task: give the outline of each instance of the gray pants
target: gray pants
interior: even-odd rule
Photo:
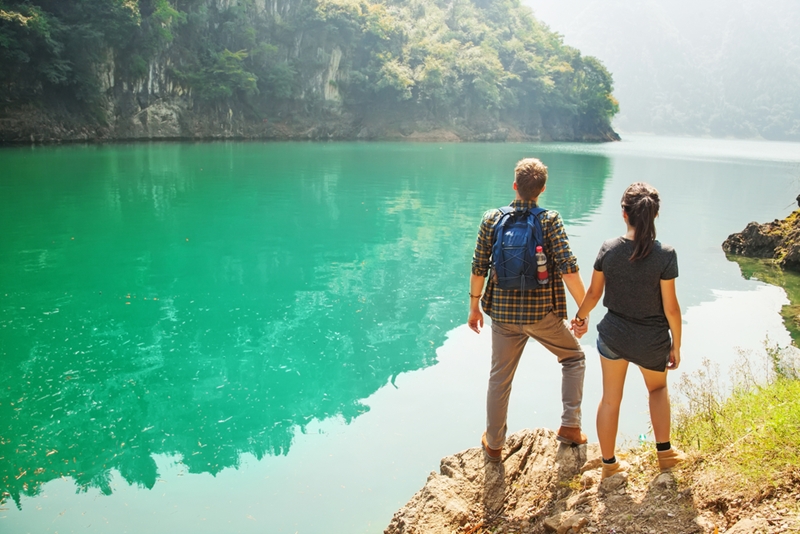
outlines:
[[[563,408],[561,422],[563,426],[581,428],[581,406],[585,368],[585,356],[576,338],[568,328],[564,321],[551,312],[538,323],[521,325],[492,321],[492,362],[487,397],[487,426],[486,437],[489,448],[500,449],[504,444],[507,431],[507,414],[512,382],[521,356],[529,338],[533,338],[555,355],[562,366],[562,402]]]

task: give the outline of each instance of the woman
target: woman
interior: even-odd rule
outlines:
[[[615,457],[615,444],[624,383],[629,362],[639,366],[649,393],[649,406],[660,468],[665,471],[685,459],[685,454],[670,446],[670,405],[667,384],[667,370],[677,369],[680,362],[681,330],[681,315],[675,289],[675,279],[678,275],[677,257],[674,249],[656,240],[655,220],[659,210],[659,196],[657,190],[648,184],[639,182],[628,187],[622,198],[622,215],[627,227],[626,235],[606,241],[602,246],[595,263],[590,286],[572,324],[577,336],[586,332],[586,319],[605,291],[604,305],[609,311],[598,325],[597,347],[601,357],[603,392],[597,415],[597,430],[603,460],[602,479],[626,469]]]

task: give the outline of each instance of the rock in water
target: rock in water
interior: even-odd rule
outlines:
[[[775,250],[778,246],[780,242],[780,236],[775,230],[776,222],[763,224],[751,221],[741,233],[735,233],[730,235],[723,243],[722,247],[724,251],[730,253],[748,257],[761,258],[773,258],[775,254]]]
[[[731,234],[723,243],[722,247],[725,252],[748,257],[775,259],[782,268],[791,269],[796,271],[800,270],[800,209],[791,214],[785,219],[763,224],[752,222],[740,233]]]
[[[480,446],[441,459],[440,474],[431,473],[424,487],[402,508],[395,514],[384,534],[451,534],[468,525],[487,524],[501,515],[507,519],[528,520],[542,512],[557,498],[563,483],[572,479],[586,461],[586,445],[576,447],[562,444],[556,440],[556,433],[548,429],[522,430],[508,437],[503,452],[503,462],[495,463],[486,461]]]

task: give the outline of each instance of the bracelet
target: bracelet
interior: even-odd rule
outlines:
[[[470,298],[481,298],[482,295],[481,294],[475,295],[471,295],[473,294],[469,293]]]

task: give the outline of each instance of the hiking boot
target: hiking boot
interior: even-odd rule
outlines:
[[[580,428],[562,426],[557,430],[557,440],[560,442],[571,445],[581,445],[587,443],[588,439],[586,435],[582,432]]]
[[[665,451],[657,451],[659,466],[662,471],[666,471],[678,464],[685,461],[687,457],[685,453],[673,447]]]
[[[611,476],[627,471],[629,466],[626,462],[621,462],[618,460],[611,464],[602,463],[602,467],[601,480],[605,479]]]
[[[484,432],[481,439],[484,456],[485,459],[490,462],[500,462],[502,454],[502,449],[494,449],[490,448],[486,439],[486,433]]]

